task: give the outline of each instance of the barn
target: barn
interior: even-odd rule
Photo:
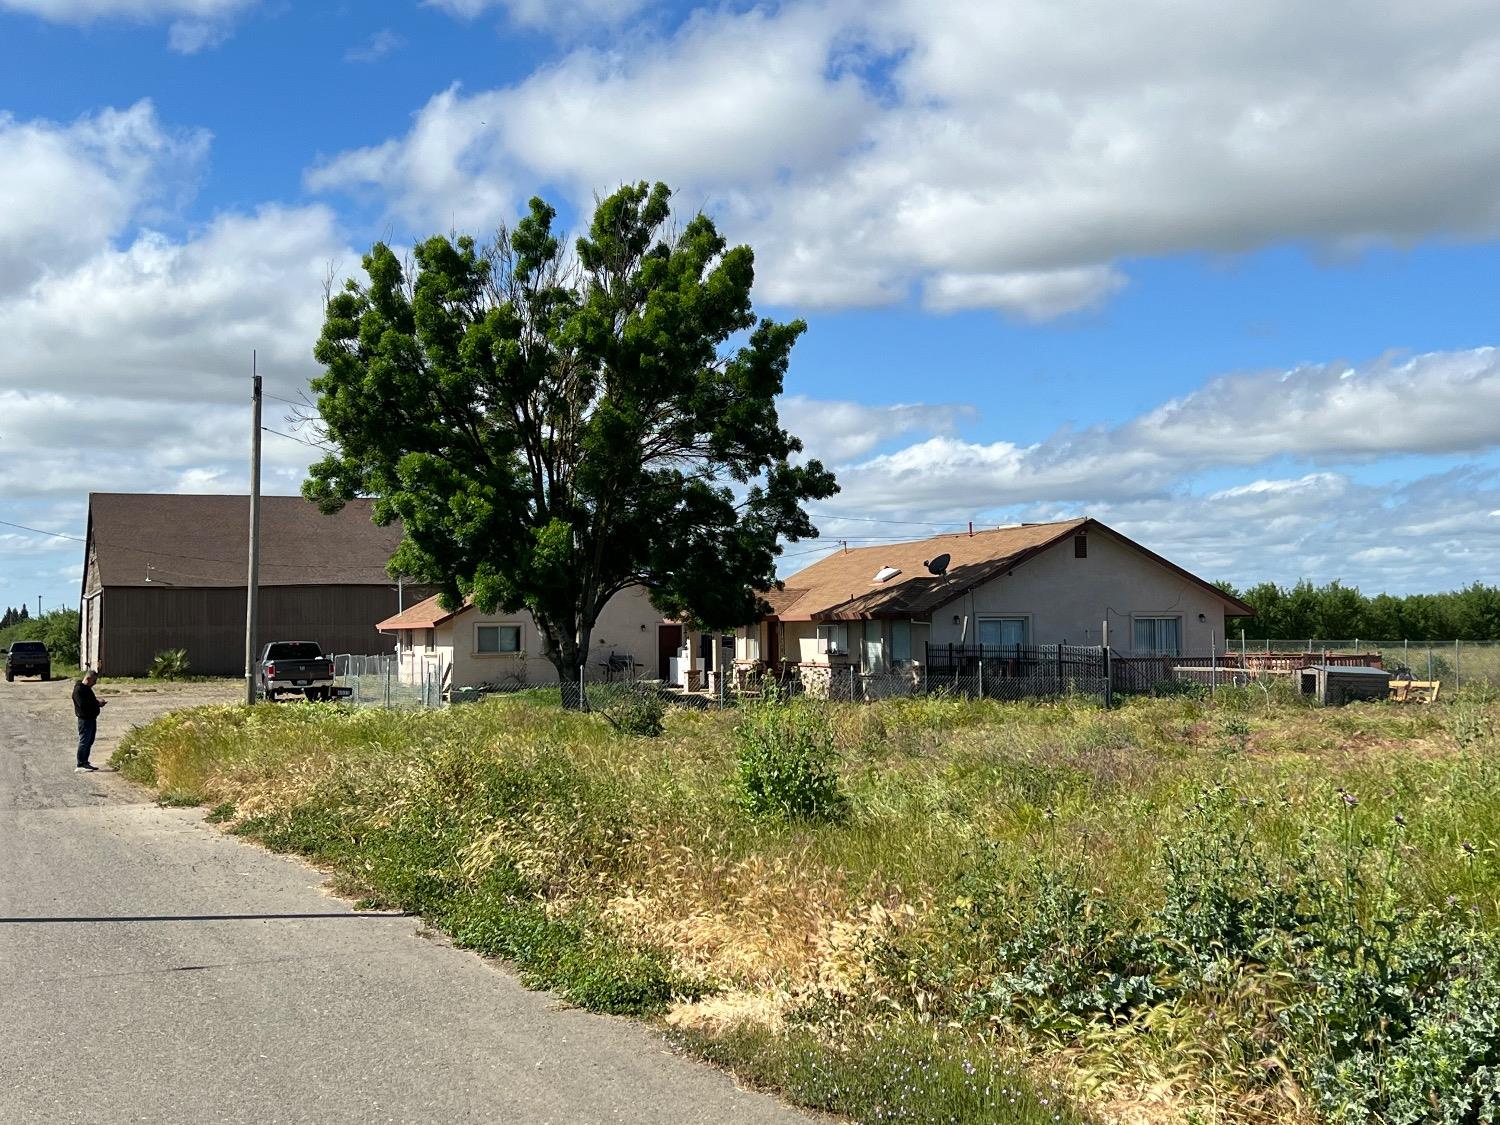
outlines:
[[[243,676],[249,496],[98,493],[90,495],[80,613],[82,664],[113,676],[145,675],[158,652],[185,648],[193,674]],[[371,500],[353,500],[338,515],[323,515],[314,504],[298,496],[264,496],[261,511],[261,553],[258,618],[260,639],[316,640],[329,652],[374,653],[391,649],[391,639],[380,635],[374,624],[431,593],[431,588],[399,587],[385,569],[403,534],[399,526],[378,527],[371,522]]]

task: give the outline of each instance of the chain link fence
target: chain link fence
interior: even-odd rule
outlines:
[[[446,698],[448,669],[441,654],[403,663],[396,653],[373,655],[342,654],[334,657],[335,691],[340,699],[357,706],[376,706],[388,708],[429,708],[441,706]]]
[[[939,695],[1006,701],[1039,700],[1076,696],[1093,697],[1108,705],[1117,697],[1224,687],[1287,677],[1291,671],[1312,663],[1375,664],[1410,679],[1442,682],[1445,694],[1467,684],[1487,684],[1500,690],[1500,641],[1395,641],[1309,638],[1296,640],[1245,641],[1206,656],[1127,656],[1090,646],[930,646],[927,663],[866,671],[852,664],[817,667],[789,665],[774,672],[741,667],[712,678],[708,690],[686,691],[628,669],[602,680],[589,680],[582,670],[577,679],[550,686],[505,682],[453,689],[448,681],[452,671],[439,656],[403,663],[395,654],[335,656],[336,687],[342,699],[357,706],[424,708],[471,701],[492,694],[525,694],[572,709],[618,714],[646,703],[715,710],[774,691],[784,698],[803,695],[835,701],[868,702],[891,698]]]
[[[1258,653],[1308,653],[1335,656],[1378,655],[1384,668],[1400,673],[1408,671],[1414,679],[1443,682],[1445,691],[1481,682],[1500,689],[1500,641],[1346,639],[1303,638],[1299,639],[1243,640],[1231,642],[1228,649],[1229,654],[1252,656]]]

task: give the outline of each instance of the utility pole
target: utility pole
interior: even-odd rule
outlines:
[[[38,618],[42,617],[42,595],[38,595]]]
[[[262,382],[258,372],[256,352],[252,351],[252,430],[250,476],[250,502],[248,552],[246,639],[246,703],[252,705],[256,702],[258,583],[259,560]]]

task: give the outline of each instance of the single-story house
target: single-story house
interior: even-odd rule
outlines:
[[[161,650],[185,648],[194,674],[244,675],[249,504],[248,495],[174,495],[95,493],[90,495],[80,610],[80,659],[108,676],[144,675]],[[431,587],[401,588],[385,569],[404,533],[400,525],[376,526],[371,520],[371,500],[353,500],[335,515],[323,515],[314,504],[298,496],[262,496],[258,628],[260,640],[316,640],[326,652],[368,654],[390,649],[372,623],[397,610],[403,602],[428,596]]]
[[[444,688],[491,686],[505,688],[557,684],[558,672],[544,653],[542,635],[529,611],[483,613],[470,603],[453,610],[443,609],[435,595],[378,622],[378,631],[395,637],[402,682],[415,683],[424,681],[424,666],[437,665]],[[585,675],[591,682],[625,677],[667,679],[682,638],[682,626],[666,623],[643,587],[633,586],[612,596],[594,626]]]
[[[786,579],[782,588],[765,594],[771,611],[757,624],[737,631],[734,658],[741,671],[796,667],[807,680],[850,666],[866,672],[908,669],[925,663],[930,646],[980,647],[985,650],[1058,645],[1110,646],[1116,653],[1202,655],[1225,649],[1225,617],[1253,615],[1249,606],[1092,518],[939,535],[928,539],[846,550],[829,556]]]

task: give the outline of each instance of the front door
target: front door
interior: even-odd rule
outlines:
[[[775,670],[780,660],[779,647],[781,623],[775,620],[769,620],[766,624],[766,638],[765,661],[768,668]]]
[[[658,626],[658,678],[664,682],[669,681],[670,669],[670,660],[676,655],[682,644],[682,625],[663,625]]]

